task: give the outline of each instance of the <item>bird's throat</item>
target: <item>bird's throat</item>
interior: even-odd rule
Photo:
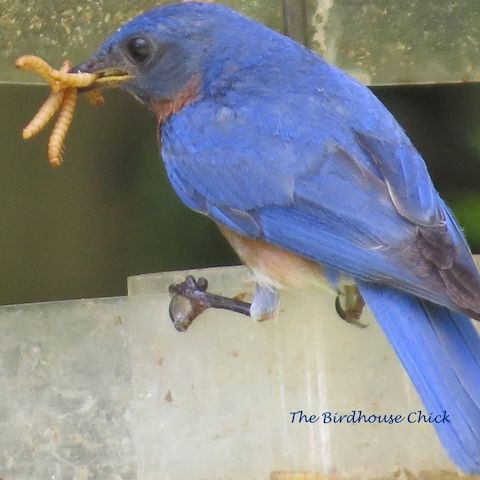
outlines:
[[[163,125],[173,114],[179,111],[199,98],[201,80],[199,76],[193,76],[186,84],[173,98],[169,99],[155,100],[151,102],[150,107],[154,114],[156,115],[159,125]]]

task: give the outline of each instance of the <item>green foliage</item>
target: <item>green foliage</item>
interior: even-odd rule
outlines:
[[[454,197],[449,200],[449,203],[463,229],[472,249],[474,253],[480,252],[480,192],[469,192],[469,193]]]

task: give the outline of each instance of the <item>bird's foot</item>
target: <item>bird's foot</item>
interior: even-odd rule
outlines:
[[[208,308],[224,309],[250,316],[250,310],[251,304],[238,299],[234,299],[210,293],[207,292],[208,282],[205,278],[201,277],[197,280],[192,276],[188,276],[182,283],[170,285],[169,292],[172,298],[170,302],[169,311],[170,317],[176,329],[181,332],[186,331],[195,318]]]
[[[363,309],[364,303],[363,299],[355,285],[345,285],[341,291],[339,291],[335,301],[335,307],[338,314],[345,321],[361,328],[365,328],[369,325],[359,321]]]

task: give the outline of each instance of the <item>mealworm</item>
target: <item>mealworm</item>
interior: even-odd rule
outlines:
[[[79,88],[89,86],[95,82],[96,78],[95,74],[85,73],[69,73],[65,70],[54,70],[49,64],[39,57],[31,55],[25,55],[18,58],[15,63],[16,67],[19,68],[35,72],[44,78],[52,87],[53,91],[58,91],[68,87],[74,87]]]
[[[98,90],[93,90],[86,92],[86,96],[89,103],[95,106],[100,106],[104,104],[105,100],[103,94]]]
[[[36,114],[26,127],[23,129],[22,136],[25,139],[29,139],[38,134],[43,129],[58,110],[64,101],[65,89],[58,92],[52,92]]]
[[[54,115],[59,112],[48,143],[48,156],[50,164],[54,166],[60,166],[63,160],[63,152],[65,139],[74,115],[78,93],[77,88],[88,87],[96,81],[96,75],[85,73],[68,73],[71,64],[66,60],[59,70],[54,69],[46,62],[39,57],[31,55],[25,55],[18,58],[15,65],[19,68],[35,72],[41,76],[50,84],[52,92],[34,117],[22,132],[24,140],[30,138],[42,130]],[[87,93],[90,104],[99,105],[105,102],[102,95],[97,89]]]
[[[49,161],[52,166],[60,166],[63,160],[63,153],[65,138],[72,121],[76,105],[77,97],[78,93],[76,88],[67,88],[64,92],[64,99],[59,114],[48,143],[48,157]]]
[[[62,105],[64,97],[64,90],[57,92],[52,92],[50,95],[30,122],[23,130],[22,135],[24,139],[29,139],[38,134],[48,123]],[[62,71],[68,71],[71,62],[65,61],[61,68]]]
[[[22,69],[35,72],[44,78],[47,82],[52,83],[52,76],[53,68],[49,64],[39,57],[31,55],[25,55],[18,58],[15,63],[15,66]]]
[[[87,87],[94,83],[97,79],[96,75],[89,73],[72,73],[64,72],[60,70],[52,70],[51,77],[58,83],[53,83],[52,86],[53,89],[57,89],[68,87],[73,87],[78,88]]]

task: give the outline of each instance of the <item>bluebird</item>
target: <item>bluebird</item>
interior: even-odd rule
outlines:
[[[364,303],[369,306],[411,378],[429,412],[447,412],[451,421],[435,425],[444,449],[465,473],[480,474],[480,338],[470,318],[480,320],[480,278],[463,234],[454,217],[433,186],[424,161],[395,119],[370,90],[298,43],[221,5],[185,3],[153,9],[125,24],[108,39],[89,60],[72,70],[96,74],[100,85],[110,84],[126,89],[156,115],[161,149],[168,177],[178,196],[188,207],[211,218],[252,273],[257,285],[252,304],[209,294],[206,280],[190,278],[171,288],[178,301],[187,300],[186,313],[173,320],[187,323],[207,307],[233,309],[257,319],[273,318],[278,310],[278,290],[283,287],[305,289],[329,287],[337,296],[336,308],[342,318],[357,323]],[[184,308],[173,305],[172,317]]]

